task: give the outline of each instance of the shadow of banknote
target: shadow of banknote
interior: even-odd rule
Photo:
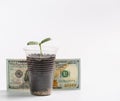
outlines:
[[[9,91],[3,90],[0,91],[0,96],[2,96],[3,98],[12,99],[19,98],[23,98],[34,97],[30,94],[29,90],[27,91],[25,91],[21,90],[23,91],[13,90]]]

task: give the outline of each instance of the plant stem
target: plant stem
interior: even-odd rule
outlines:
[[[40,55],[43,55],[42,51],[42,47],[40,43],[39,45],[40,49]]]

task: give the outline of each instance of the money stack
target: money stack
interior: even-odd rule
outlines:
[[[80,87],[80,59],[56,59],[55,64],[54,76],[53,85],[53,89],[59,89],[63,90],[67,89],[65,90],[74,89],[79,89]],[[7,89],[9,90],[13,89],[12,90],[16,89],[14,90],[25,90],[29,89],[29,73],[26,60],[24,59],[8,59],[6,60],[7,62]]]

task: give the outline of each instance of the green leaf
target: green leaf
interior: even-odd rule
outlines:
[[[51,40],[51,38],[45,38],[47,39],[43,39],[39,44],[40,45],[46,42]]]
[[[29,45],[39,45],[40,51],[40,55],[43,55],[42,48],[42,44],[46,42],[51,40],[51,38],[47,38],[43,39],[40,43],[35,41],[30,41],[26,44]]]
[[[29,45],[38,45],[39,43],[35,41],[30,41],[26,44]]]

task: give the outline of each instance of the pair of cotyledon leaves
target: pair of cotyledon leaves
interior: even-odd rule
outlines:
[[[30,41],[26,44],[29,45],[40,45],[46,42],[51,40],[51,38],[45,38],[47,39],[44,39],[40,42],[34,41]]]
[[[40,53],[42,56],[42,49],[41,45],[46,42],[51,40],[51,38],[46,38],[44,39],[40,42],[34,41],[30,41],[26,44],[29,45],[39,45],[40,49]]]

